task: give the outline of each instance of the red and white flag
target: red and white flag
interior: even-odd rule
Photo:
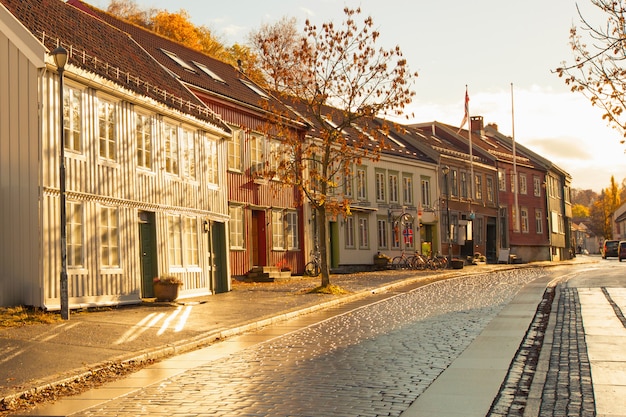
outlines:
[[[466,86],[465,103],[465,109],[464,116],[459,129],[457,132],[457,134],[461,131],[464,126],[469,120],[469,97],[467,88]]]

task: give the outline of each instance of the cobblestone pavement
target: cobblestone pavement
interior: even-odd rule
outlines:
[[[399,416],[469,344],[512,298],[520,287],[546,272],[540,269],[521,269],[459,278],[438,282],[411,292],[353,311],[198,367],[127,396],[84,411],[79,416],[261,416]]]
[[[557,319],[550,357],[550,365],[543,390],[540,417],[575,416],[595,416],[595,406],[590,364],[586,346],[577,288],[562,288],[560,292],[557,314]]]

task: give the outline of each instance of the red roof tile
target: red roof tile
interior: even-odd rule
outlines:
[[[149,97],[170,107],[199,118],[227,131],[228,127],[194,95],[160,65],[125,33],[107,24],[60,0],[0,0],[3,5],[37,38],[51,51],[61,44],[70,52],[69,63],[100,76],[136,93]]]

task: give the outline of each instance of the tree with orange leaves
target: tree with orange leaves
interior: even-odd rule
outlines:
[[[273,60],[270,55],[278,51],[293,64],[278,68],[264,68],[266,74],[275,74],[281,78],[272,80],[268,84],[276,87],[283,102],[289,104],[295,113],[309,123],[310,129],[306,139],[294,134],[289,113],[276,108],[268,109],[269,119],[264,133],[269,137],[282,138],[282,143],[268,158],[268,176],[277,177],[282,184],[296,187],[303,202],[309,203],[315,218],[316,235],[321,261],[321,287],[330,286],[330,275],[327,250],[328,219],[333,216],[350,214],[350,197],[346,191],[360,180],[354,176],[355,167],[365,160],[377,160],[388,145],[385,140],[386,125],[376,116],[401,115],[406,105],[410,103],[414,94],[410,87],[417,73],[411,73],[399,47],[388,50],[375,46],[381,34],[376,31],[371,16],[357,22],[362,10],[345,8],[345,21],[340,26],[328,21],[319,27],[309,21],[305,24],[303,35],[297,36],[290,33],[292,49],[285,49],[285,39],[272,30],[267,30],[255,38],[255,44],[260,52],[262,65],[281,65],[280,60]]]

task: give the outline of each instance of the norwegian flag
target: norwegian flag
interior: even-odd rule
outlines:
[[[464,116],[457,134],[461,131],[464,125],[468,122],[469,118],[469,97],[467,87],[466,85],[465,104],[465,111]]]

